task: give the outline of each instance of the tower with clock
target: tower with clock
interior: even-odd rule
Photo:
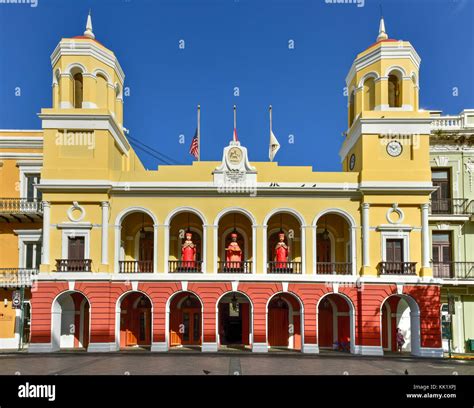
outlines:
[[[409,182],[429,182],[431,179],[429,163],[429,144],[430,122],[429,113],[419,109],[418,95],[419,91],[419,76],[420,58],[412,45],[407,41],[397,40],[389,38],[385,31],[385,24],[382,17],[376,42],[357,55],[346,78],[348,94],[348,126],[340,154],[344,171],[359,172],[360,182],[380,182],[402,180]]]

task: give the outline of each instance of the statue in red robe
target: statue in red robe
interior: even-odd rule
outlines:
[[[242,266],[242,251],[237,241],[238,234],[234,231],[231,235],[231,241],[226,249],[226,267],[233,269],[240,269]]]
[[[192,233],[188,231],[185,235],[185,240],[182,246],[182,253],[181,255],[183,268],[195,268],[196,260],[196,246],[192,240]]]
[[[274,255],[275,267],[278,268],[285,268],[289,265],[287,265],[289,252],[289,248],[287,244],[283,241],[285,241],[285,235],[283,231],[280,231],[278,235],[279,239],[279,241],[276,245],[274,251]]]

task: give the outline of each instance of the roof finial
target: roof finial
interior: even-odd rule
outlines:
[[[95,36],[92,30],[92,23],[91,14],[91,10],[89,10],[89,13],[87,19],[86,27],[86,31],[84,32],[84,36],[89,37],[87,38],[95,39]]]
[[[383,17],[381,17],[379,28],[379,33],[377,38],[377,42],[388,39],[388,36],[386,32],[385,31],[385,26]]]

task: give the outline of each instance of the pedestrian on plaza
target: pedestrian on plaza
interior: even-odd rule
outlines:
[[[401,353],[402,352],[402,348],[405,342],[405,340],[400,328],[397,328],[396,331],[396,337],[397,347],[397,351]]]

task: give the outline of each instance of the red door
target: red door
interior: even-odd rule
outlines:
[[[268,342],[270,346],[275,346],[288,347],[289,343],[289,312],[288,307],[273,307],[269,308],[268,323],[268,330],[269,328],[268,337]]]
[[[318,338],[320,347],[332,347],[333,343],[333,311],[332,307],[330,303],[327,299],[323,299],[319,308],[318,321],[318,329],[319,333]]]

